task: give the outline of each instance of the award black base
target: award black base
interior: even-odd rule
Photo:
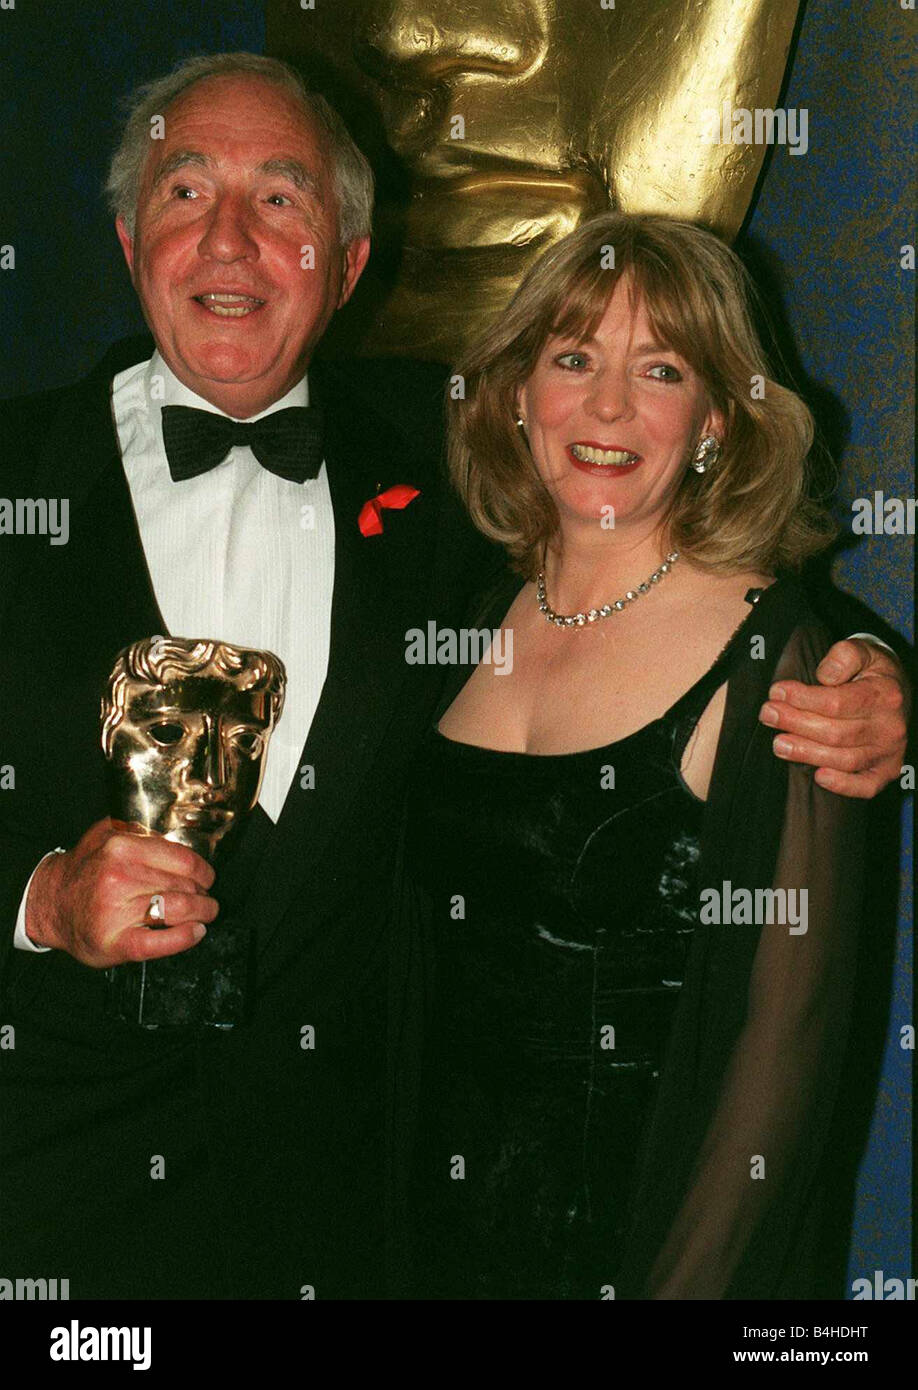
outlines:
[[[122,965],[108,970],[110,1010],[120,1020],[149,1029],[229,1029],[245,1022],[250,1012],[253,970],[251,932],[246,925],[229,919],[212,924],[203,940],[186,952],[157,960]]]

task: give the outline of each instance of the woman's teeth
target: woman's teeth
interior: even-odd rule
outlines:
[[[265,302],[250,296],[234,294],[224,294],[210,293],[196,297],[201,304],[210,311],[219,316],[231,316],[235,317],[244,316]]]
[[[619,450],[604,450],[573,443],[570,450],[578,460],[601,465],[622,466],[631,464],[641,456],[636,454]]]

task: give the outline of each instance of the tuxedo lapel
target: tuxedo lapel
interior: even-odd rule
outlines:
[[[32,485],[37,497],[65,497],[69,500],[71,539],[61,550],[71,556],[80,551],[80,563],[89,581],[95,572],[98,582],[84,596],[103,627],[132,633],[153,623],[142,635],[169,634],[154,593],[120,453],[111,407],[112,354],[84,385],[69,398],[41,452]],[[32,575],[56,558],[46,542],[31,549]],[[82,564],[90,553],[94,563]]]
[[[68,499],[71,537],[64,547],[49,547],[47,538],[34,538],[23,554],[23,570],[30,584],[40,588],[48,582],[41,573],[56,571],[55,561],[67,561],[79,551],[82,562],[87,545],[97,562],[98,584],[85,596],[104,625],[107,615],[116,628],[122,624],[133,631],[137,621],[154,622],[149,634],[168,632],[154,594],[119,449],[112,411],[112,380],[119,371],[142,360],[152,352],[152,341],[139,337],[114,346],[86,380],[63,394],[61,405],[41,442],[24,445],[36,457],[28,486],[33,497]]]
[[[51,420],[44,420],[41,439],[22,441],[22,449],[30,456],[30,485],[33,495],[39,497],[65,497],[69,498],[71,515],[80,508],[100,480],[119,475],[126,489],[112,410],[112,386],[114,377],[121,371],[140,362],[152,354],[153,340],[141,337],[129,339],[112,347],[87,378],[60,393],[58,407]],[[137,545],[140,540],[134,526]],[[100,519],[100,531],[105,521]]]
[[[69,500],[69,537],[66,545],[50,546],[47,537],[28,536],[4,594],[0,636],[4,653],[4,699],[12,700],[14,690],[26,702],[28,718],[17,717],[24,765],[32,769],[34,786],[44,788],[46,802],[55,801],[56,835],[78,835],[107,810],[104,763],[99,745],[99,698],[118,652],[137,638],[167,631],[152,589],[111,416],[111,371],[100,369],[83,384],[63,394],[43,440],[29,481],[30,495]]]
[[[346,421],[347,403],[334,398],[322,372],[310,368],[310,397],[321,399],[326,419],[326,460],[335,521],[335,569],[328,675],[300,762],[308,773],[294,780],[249,902],[258,904],[259,950],[262,957],[271,949],[280,920],[299,892],[308,900],[317,883],[335,876],[338,866],[329,858],[337,826],[366,774],[398,704],[407,668],[405,633],[427,611],[437,498],[434,494],[435,461],[413,457],[405,438],[368,410],[357,420]],[[366,501],[394,483],[409,483],[422,492],[405,510],[383,512],[384,533],[367,538],[358,529],[358,514]]]

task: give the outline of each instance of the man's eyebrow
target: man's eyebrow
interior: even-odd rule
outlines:
[[[319,188],[318,181],[312,173],[299,161],[291,158],[278,157],[267,160],[257,167],[256,172],[263,174],[276,175],[287,179],[302,191],[310,193],[317,197],[319,196]]]
[[[319,198],[319,180],[299,161],[291,158],[277,157],[265,161],[256,168],[255,173],[280,176],[287,179],[296,187]],[[162,182],[182,168],[190,165],[210,169],[214,163],[212,159],[199,151],[187,150],[176,150],[166,157],[157,169],[152,185],[154,189]]]
[[[181,168],[190,165],[202,167],[209,167],[213,162],[201,152],[187,150],[177,150],[166,157],[159,166],[153,179],[152,188],[156,188],[160,183]]]

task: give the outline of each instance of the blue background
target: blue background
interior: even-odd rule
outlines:
[[[806,381],[807,393],[840,464],[836,511],[850,527],[850,501],[882,489],[887,496],[914,497],[914,387],[915,275],[900,268],[900,246],[915,243],[914,115],[916,15],[887,0],[847,1],[817,0],[806,7],[781,106],[809,110],[809,152],[801,157],[775,148],[744,237],[768,264],[775,261],[782,302]],[[865,930],[877,929],[874,984],[882,987],[888,954],[894,982],[868,1149],[860,1165],[848,1281],[879,1269],[900,1279],[910,1274],[911,1170],[910,1139],[913,1053],[899,1047],[899,1029],[912,1021],[912,797],[902,798],[902,843],[896,937],[889,941],[882,929],[888,918],[880,887],[868,899]],[[840,588],[860,597],[898,632],[913,640],[914,538],[884,535],[863,537],[837,555],[833,575]]]

